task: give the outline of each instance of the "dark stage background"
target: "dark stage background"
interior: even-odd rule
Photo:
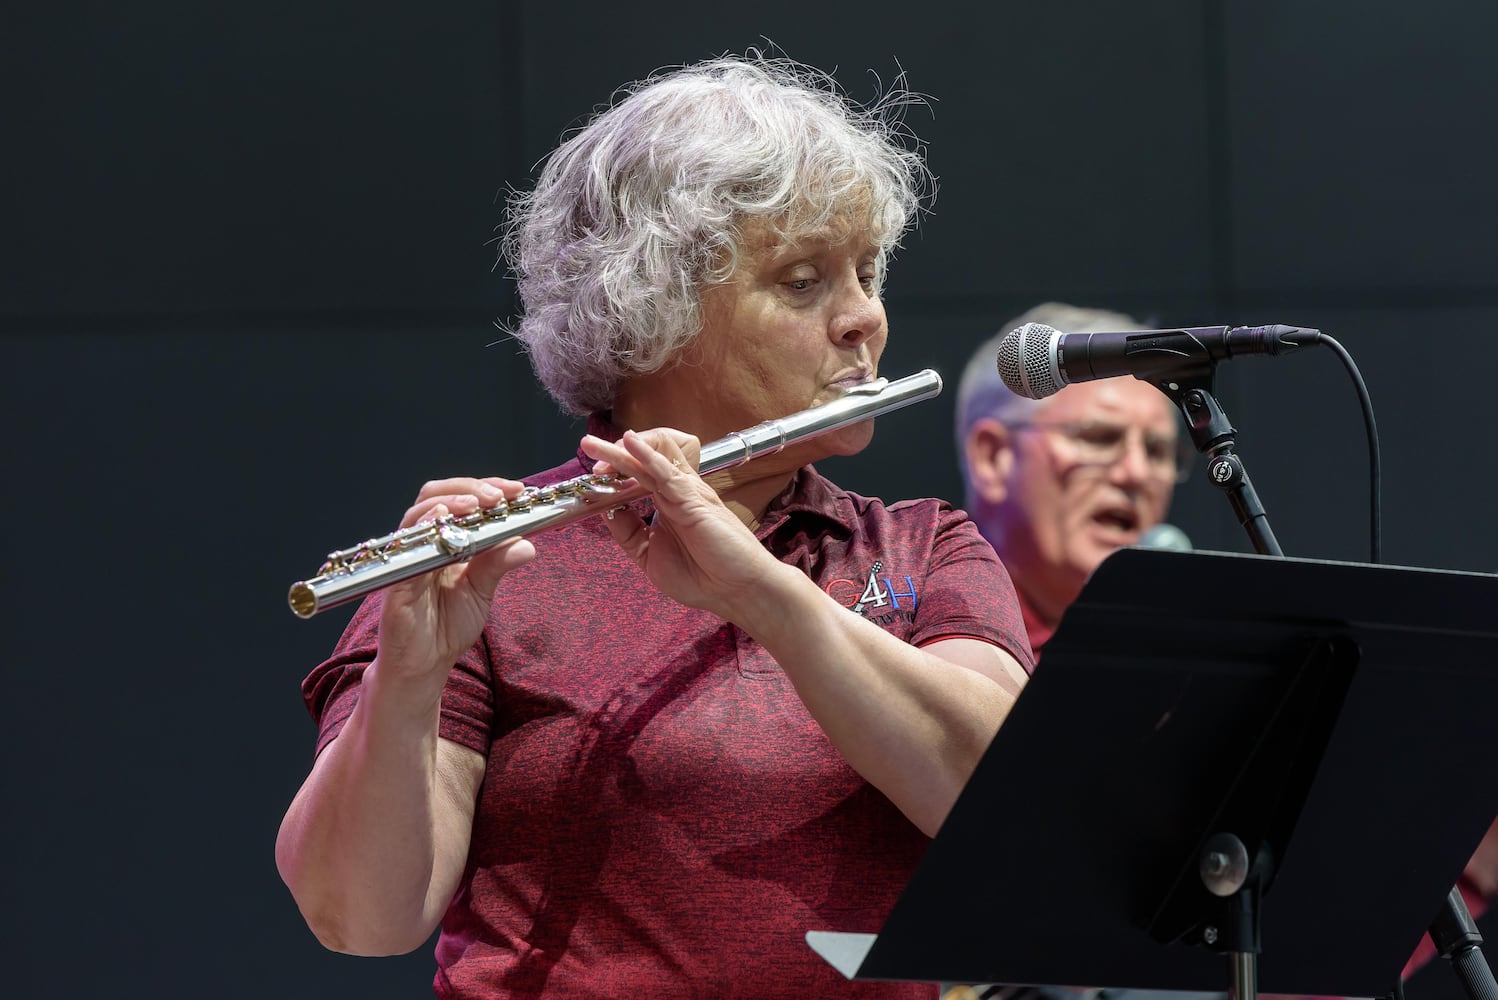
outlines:
[[[150,0],[134,4],[64,3],[7,10],[0,35],[5,223],[0,248],[0,391],[6,428],[7,654],[0,718],[5,765],[0,995],[20,997],[414,997],[429,990],[431,953],[368,961],[324,953],[304,927],[274,868],[272,846],[280,816],[311,761],[313,730],[301,707],[298,682],[335,642],[345,611],[301,623],[285,609],[284,590],[331,549],[392,528],[422,480],[451,472],[526,474],[558,463],[581,433],[532,384],[526,361],[492,324],[511,315],[511,285],[492,265],[500,195],[617,85],[657,67],[773,41],[794,57],[828,68],[860,99],[903,68],[934,103],[909,115],[942,182],[935,209],[893,266],[886,375],[938,367],[954,385],[974,344],[1032,303],[1050,298],[1123,309],[1172,325],[1279,322],[1320,327],[1346,344],[1366,375],[1384,434],[1386,560],[1414,565],[1497,571],[1485,386],[1498,357],[1498,196],[1495,192],[1498,6],[1453,0],[1422,3],[1171,0],[922,6],[456,3],[420,6],[379,1],[223,5]],[[1368,557],[1366,441],[1351,384],[1328,351],[1224,366],[1219,391],[1280,541],[1292,555],[1358,560]],[[872,449],[827,471],[860,493],[959,497],[949,394],[883,419]],[[1226,503],[1196,477],[1172,515],[1202,548],[1248,549]]]

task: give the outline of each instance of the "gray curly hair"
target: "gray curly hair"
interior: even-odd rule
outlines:
[[[623,97],[560,145],[547,159],[534,190],[512,196],[502,244],[504,256],[517,277],[523,317],[508,332],[525,346],[539,380],[562,407],[579,416],[608,409],[622,379],[663,369],[701,329],[701,288],[729,280],[739,260],[742,224],[748,218],[768,219],[782,238],[813,231],[852,206],[868,206],[870,234],[879,247],[875,287],[881,287],[887,261],[932,189],[921,151],[899,116],[902,108],[921,100],[898,87],[868,108],[851,103],[828,75],[789,60],[765,58],[753,53],[668,70],[622,89]]]

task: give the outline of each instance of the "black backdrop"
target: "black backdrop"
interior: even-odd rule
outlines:
[[[1293,0],[998,3],[986,9],[761,5],[722,10],[648,0],[625,7],[530,3],[269,2],[231,7],[150,0],[131,5],[71,2],[6,12],[0,55],[5,237],[0,244],[0,394],[6,432],[7,649],[0,713],[3,748],[3,996],[398,997],[427,991],[431,954],[363,961],[324,953],[305,929],[272,864],[274,830],[310,761],[313,731],[300,706],[298,680],[331,647],[346,613],[296,621],[282,595],[330,549],[392,528],[422,479],[458,471],[524,474],[559,462],[580,433],[532,384],[523,356],[492,325],[512,312],[510,283],[491,266],[500,195],[618,84],[665,65],[772,41],[791,55],[830,69],[861,99],[902,69],[933,104],[909,115],[942,182],[937,204],[892,269],[887,375],[936,366],[954,385],[968,350],[1015,313],[1047,297],[1118,308],[1173,324],[1281,322],[1321,327],[1347,345],[1367,377],[1384,434],[1386,559],[1407,564],[1498,571],[1498,538],[1489,526],[1485,370],[1498,360],[1498,196],[1494,192],[1497,7],[1478,2],[1300,4]],[[1219,391],[1281,542],[1290,554],[1356,560],[1367,556],[1367,477],[1362,425],[1348,380],[1327,352],[1225,365]],[[847,486],[872,495],[959,495],[948,395],[883,419],[873,448],[827,469]],[[1182,489],[1173,517],[1203,548],[1248,548],[1224,501],[1198,479]]]

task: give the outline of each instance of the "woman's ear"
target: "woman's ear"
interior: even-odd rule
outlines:
[[[1000,504],[1007,497],[1007,481],[1015,461],[1013,434],[1007,426],[995,419],[984,417],[974,422],[969,429],[965,442],[965,453],[970,483],[973,493],[990,504]]]

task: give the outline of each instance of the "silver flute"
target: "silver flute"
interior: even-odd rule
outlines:
[[[647,493],[637,483],[617,476],[588,474],[543,487],[526,487],[518,497],[461,517],[446,515],[329,554],[314,578],[292,584],[287,598],[293,613],[304,619],[411,577],[464,560],[495,545],[616,508]],[[929,369],[892,381],[879,379],[848,388],[838,399],[722,437],[701,447],[698,472],[704,474],[733,467],[820,435],[937,396],[943,387],[939,373]]]

